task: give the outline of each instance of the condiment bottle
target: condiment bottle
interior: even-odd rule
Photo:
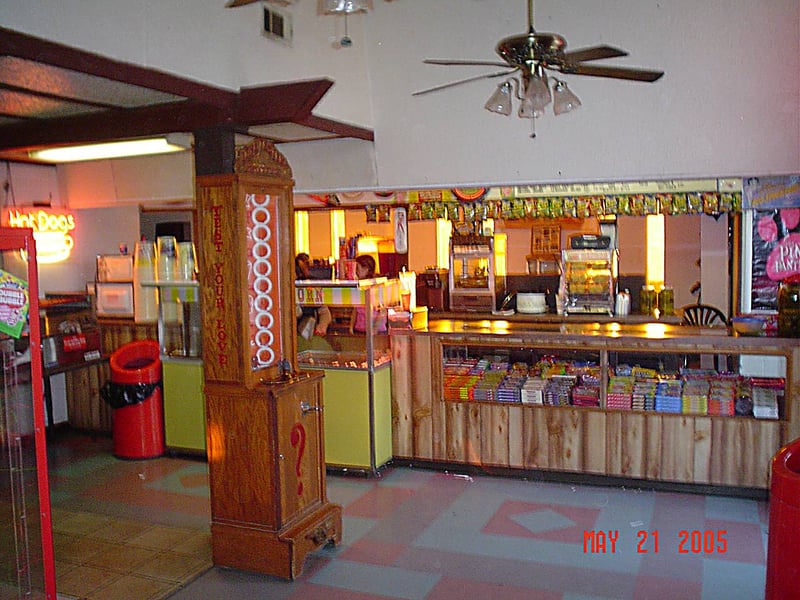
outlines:
[[[618,316],[627,316],[630,311],[630,294],[627,289],[624,291],[618,293],[616,297],[615,314]]]
[[[778,293],[777,306],[778,304],[778,336],[785,337],[800,338],[800,273],[786,278],[781,282]]]
[[[658,307],[662,316],[670,316],[674,314],[674,288],[666,286],[659,291],[658,298]]]

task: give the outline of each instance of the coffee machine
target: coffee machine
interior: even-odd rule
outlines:
[[[448,270],[435,267],[427,267],[424,272],[417,273],[416,285],[418,306],[427,306],[430,311],[434,312],[449,311],[449,289]]]

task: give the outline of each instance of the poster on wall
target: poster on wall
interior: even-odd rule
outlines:
[[[777,310],[777,292],[781,281],[792,275],[800,274],[800,175],[785,177],[751,178],[745,180],[743,188],[743,207],[753,209],[752,232],[751,308],[755,310]]]
[[[25,281],[14,276],[0,269],[0,332],[16,338],[20,337],[22,330],[26,323],[29,307],[28,285]]]

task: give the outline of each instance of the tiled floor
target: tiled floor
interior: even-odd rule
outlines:
[[[341,546],[321,549],[308,557],[303,574],[294,582],[222,568],[210,568],[168,597],[174,600],[216,599],[345,600],[555,599],[567,600],[611,598],[752,599],[763,598],[766,553],[767,503],[758,500],[649,491],[636,488],[594,487],[438,472],[420,469],[390,468],[378,480],[328,475],[328,498],[344,507],[344,534]],[[70,537],[82,534],[101,550],[84,563],[113,572],[120,585],[143,585],[93,597],[134,599],[156,597],[174,581],[175,573],[198,567],[195,560],[208,560],[208,481],[204,462],[169,458],[146,461],[119,461],[110,456],[107,441],[78,437],[51,444],[53,496],[60,592],[70,594],[70,548],[86,547]],[[136,552],[112,559],[110,550],[125,538]],[[144,565],[143,574],[124,573],[116,567],[122,561]]]
[[[48,447],[57,589],[60,598],[79,598],[89,600],[145,600],[165,597],[211,567],[207,467],[201,461],[166,458],[146,461],[122,461],[112,457],[110,439],[71,435],[57,435],[48,440]]]

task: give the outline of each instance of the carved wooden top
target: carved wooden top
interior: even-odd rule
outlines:
[[[260,138],[256,138],[250,143],[236,150],[236,154],[234,166],[234,172],[238,174],[248,173],[262,175],[289,180],[293,177],[291,168],[285,158],[270,141]]]

